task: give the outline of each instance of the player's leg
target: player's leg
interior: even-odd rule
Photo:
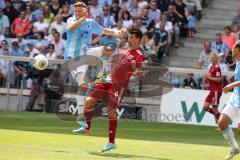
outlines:
[[[226,140],[228,143],[232,148],[228,154],[225,158],[227,160],[231,159],[234,156],[239,153],[239,147],[236,141],[234,134],[232,130],[229,126],[229,122],[232,120],[236,119],[239,115],[238,114],[238,110],[237,108],[232,106],[229,102],[223,110],[219,118],[218,123],[218,124],[222,131],[223,136]]]
[[[117,121],[116,110],[115,106],[114,108],[112,107],[108,107],[108,111],[109,127],[109,141],[106,145],[102,150],[102,152],[109,151],[109,150],[117,148],[116,147],[115,140],[117,125]]]
[[[215,112],[214,111],[210,106],[212,103],[214,99],[214,92],[210,91],[208,95],[205,100],[204,107],[203,107],[205,111],[206,111],[214,115],[215,115]]]
[[[86,134],[90,133],[90,130],[92,118],[94,109],[94,105],[95,105],[97,101],[93,98],[91,97],[87,97],[85,102],[84,109],[84,117],[81,117],[83,118],[79,120],[79,123],[82,127],[78,129],[72,131],[75,133],[88,133]]]
[[[219,104],[222,93],[223,92],[219,92],[215,91],[214,94],[214,99],[212,105],[212,109],[214,113],[215,118],[218,120],[220,116],[220,113],[218,109]],[[220,131],[220,128],[219,127],[215,130]]]
[[[104,147],[102,151],[104,152],[109,150],[117,148],[116,147],[115,140],[117,125],[117,119],[116,110],[121,102],[122,99],[124,95],[124,88],[121,87],[121,86],[113,84],[109,84],[108,87],[108,108],[109,126],[109,141],[105,147]]]

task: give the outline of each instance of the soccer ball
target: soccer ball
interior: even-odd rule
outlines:
[[[38,70],[43,70],[47,68],[48,64],[48,59],[43,55],[38,55],[34,57],[33,62],[33,67],[37,69]]]

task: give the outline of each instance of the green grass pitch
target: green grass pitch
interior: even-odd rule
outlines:
[[[171,124],[152,122],[142,122],[122,120],[119,121],[116,141],[117,145],[117,149],[102,154],[100,151],[107,141],[108,127],[108,123],[107,119],[103,118],[94,119],[92,127],[92,134],[88,136],[74,134],[70,131],[79,127],[76,122],[65,122],[58,119],[52,114],[18,112],[0,111],[0,160],[108,160],[112,160],[116,159],[121,160],[193,160],[222,160],[230,149],[224,140],[220,132],[216,132],[213,127],[182,125]],[[240,154],[233,159],[240,160]],[[240,138],[235,134],[238,139]]]

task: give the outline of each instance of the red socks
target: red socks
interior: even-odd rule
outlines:
[[[217,120],[219,119],[220,115],[220,113],[219,112],[215,113],[214,112],[212,108],[210,108],[209,107],[208,112],[214,115]]]
[[[84,112],[84,114],[85,120],[88,126],[88,128],[85,128],[89,130],[90,130],[92,118],[93,113],[93,109],[88,109],[90,110],[85,109]]]
[[[111,143],[115,143],[116,130],[117,126],[117,119],[115,118],[109,118],[109,142]]]

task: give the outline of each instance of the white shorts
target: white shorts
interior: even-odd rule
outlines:
[[[71,73],[74,78],[77,82],[79,86],[84,83],[84,80],[86,76],[86,72],[88,68],[88,65],[84,65],[84,66],[77,67],[76,69],[71,71]]]
[[[240,123],[240,108],[236,107],[235,107],[229,103],[227,103],[227,104],[224,109],[223,109],[221,113],[222,113],[228,116],[232,121],[237,121],[235,122]]]

